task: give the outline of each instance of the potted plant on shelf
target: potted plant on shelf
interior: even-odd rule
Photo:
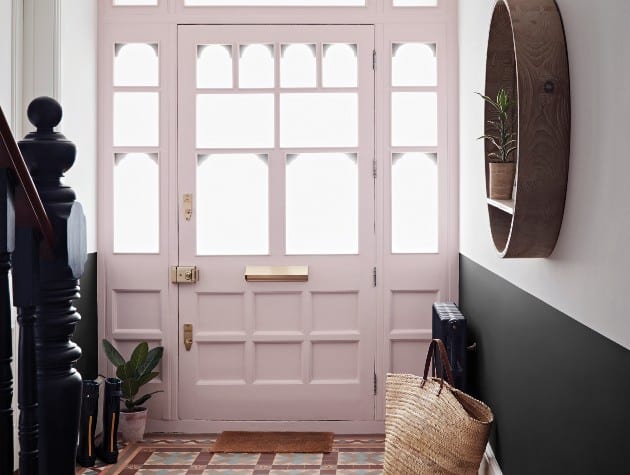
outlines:
[[[495,100],[480,93],[476,93],[491,106],[492,118],[487,121],[489,127],[486,128],[486,134],[478,138],[486,140],[494,151],[488,152],[489,169],[489,198],[501,200],[511,200],[516,170],[516,164],[514,160],[514,153],[517,148],[516,134],[513,130],[514,117],[512,111],[513,103],[505,89],[501,88],[498,92]]]
[[[116,377],[121,380],[121,390],[125,408],[120,410],[120,429],[124,440],[128,442],[135,442],[143,439],[146,425],[147,413],[147,408],[142,406],[155,394],[163,391],[159,390],[137,397],[141,387],[158,376],[159,372],[153,371],[162,359],[164,349],[161,345],[149,350],[147,342],[140,342],[133,351],[129,361],[125,361],[123,357],[108,340],[103,339],[102,343],[104,351],[108,359],[116,368]]]

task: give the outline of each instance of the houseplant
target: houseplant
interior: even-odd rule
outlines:
[[[153,371],[162,359],[164,349],[161,345],[149,350],[148,342],[140,342],[133,351],[129,361],[126,361],[108,340],[103,339],[102,343],[104,351],[108,359],[116,368],[116,377],[121,380],[122,399],[126,407],[120,411],[120,428],[124,440],[130,442],[138,441],[143,439],[146,425],[147,409],[143,406],[155,393],[164,392],[160,390],[147,393],[138,397],[141,387],[158,376],[159,372]]]
[[[490,107],[491,112],[487,121],[486,133],[477,139],[485,139],[493,151],[488,153],[489,169],[489,198],[494,199],[507,200],[511,199],[516,169],[514,154],[517,148],[517,134],[513,130],[514,126],[513,103],[505,89],[501,88],[497,93],[496,100],[477,92]]]

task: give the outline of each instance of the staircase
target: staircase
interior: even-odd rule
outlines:
[[[28,107],[27,116],[36,129],[17,144],[0,108],[0,475],[12,475],[14,471],[13,411],[11,407],[14,385],[11,367],[12,356],[11,327],[11,297],[9,289],[9,269],[11,273],[13,287],[12,304],[17,307],[19,328],[18,364],[19,452],[20,475],[72,475],[75,471],[75,458],[81,398],[81,377],[73,367],[81,354],[79,347],[70,340],[80,317],[71,302],[79,296],[78,278],[82,275],[86,257],[85,217],[72,189],[61,184],[60,177],[73,165],[76,153],[74,145],[54,129],[62,119],[62,107],[52,98],[42,97],[34,100]]]

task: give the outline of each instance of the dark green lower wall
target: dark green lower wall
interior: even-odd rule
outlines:
[[[85,267],[84,273],[80,280],[80,290],[81,298],[74,302],[78,312],[81,316],[81,320],[75,330],[73,339],[81,348],[83,354],[75,366],[84,379],[93,379],[97,377],[98,369],[98,320],[97,297],[97,253],[90,253],[88,257]]]
[[[471,336],[477,343],[477,352],[471,356],[471,391],[490,405],[495,415],[495,424],[491,441],[501,468],[506,475],[529,474],[630,474],[630,351],[597,333],[465,257],[460,255],[460,309],[468,319]],[[630,318],[630,314],[618,315],[619,320]]]

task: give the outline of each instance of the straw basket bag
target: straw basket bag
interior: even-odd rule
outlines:
[[[452,386],[453,380],[446,350],[441,340],[434,338],[429,347],[423,377],[405,374],[388,374],[386,384],[386,413],[385,420],[386,432],[384,466],[384,475],[451,474],[477,474],[489,435],[493,414],[488,406]],[[444,381],[444,376],[427,378],[431,359],[435,352],[435,358],[440,358],[443,368],[451,384]]]

